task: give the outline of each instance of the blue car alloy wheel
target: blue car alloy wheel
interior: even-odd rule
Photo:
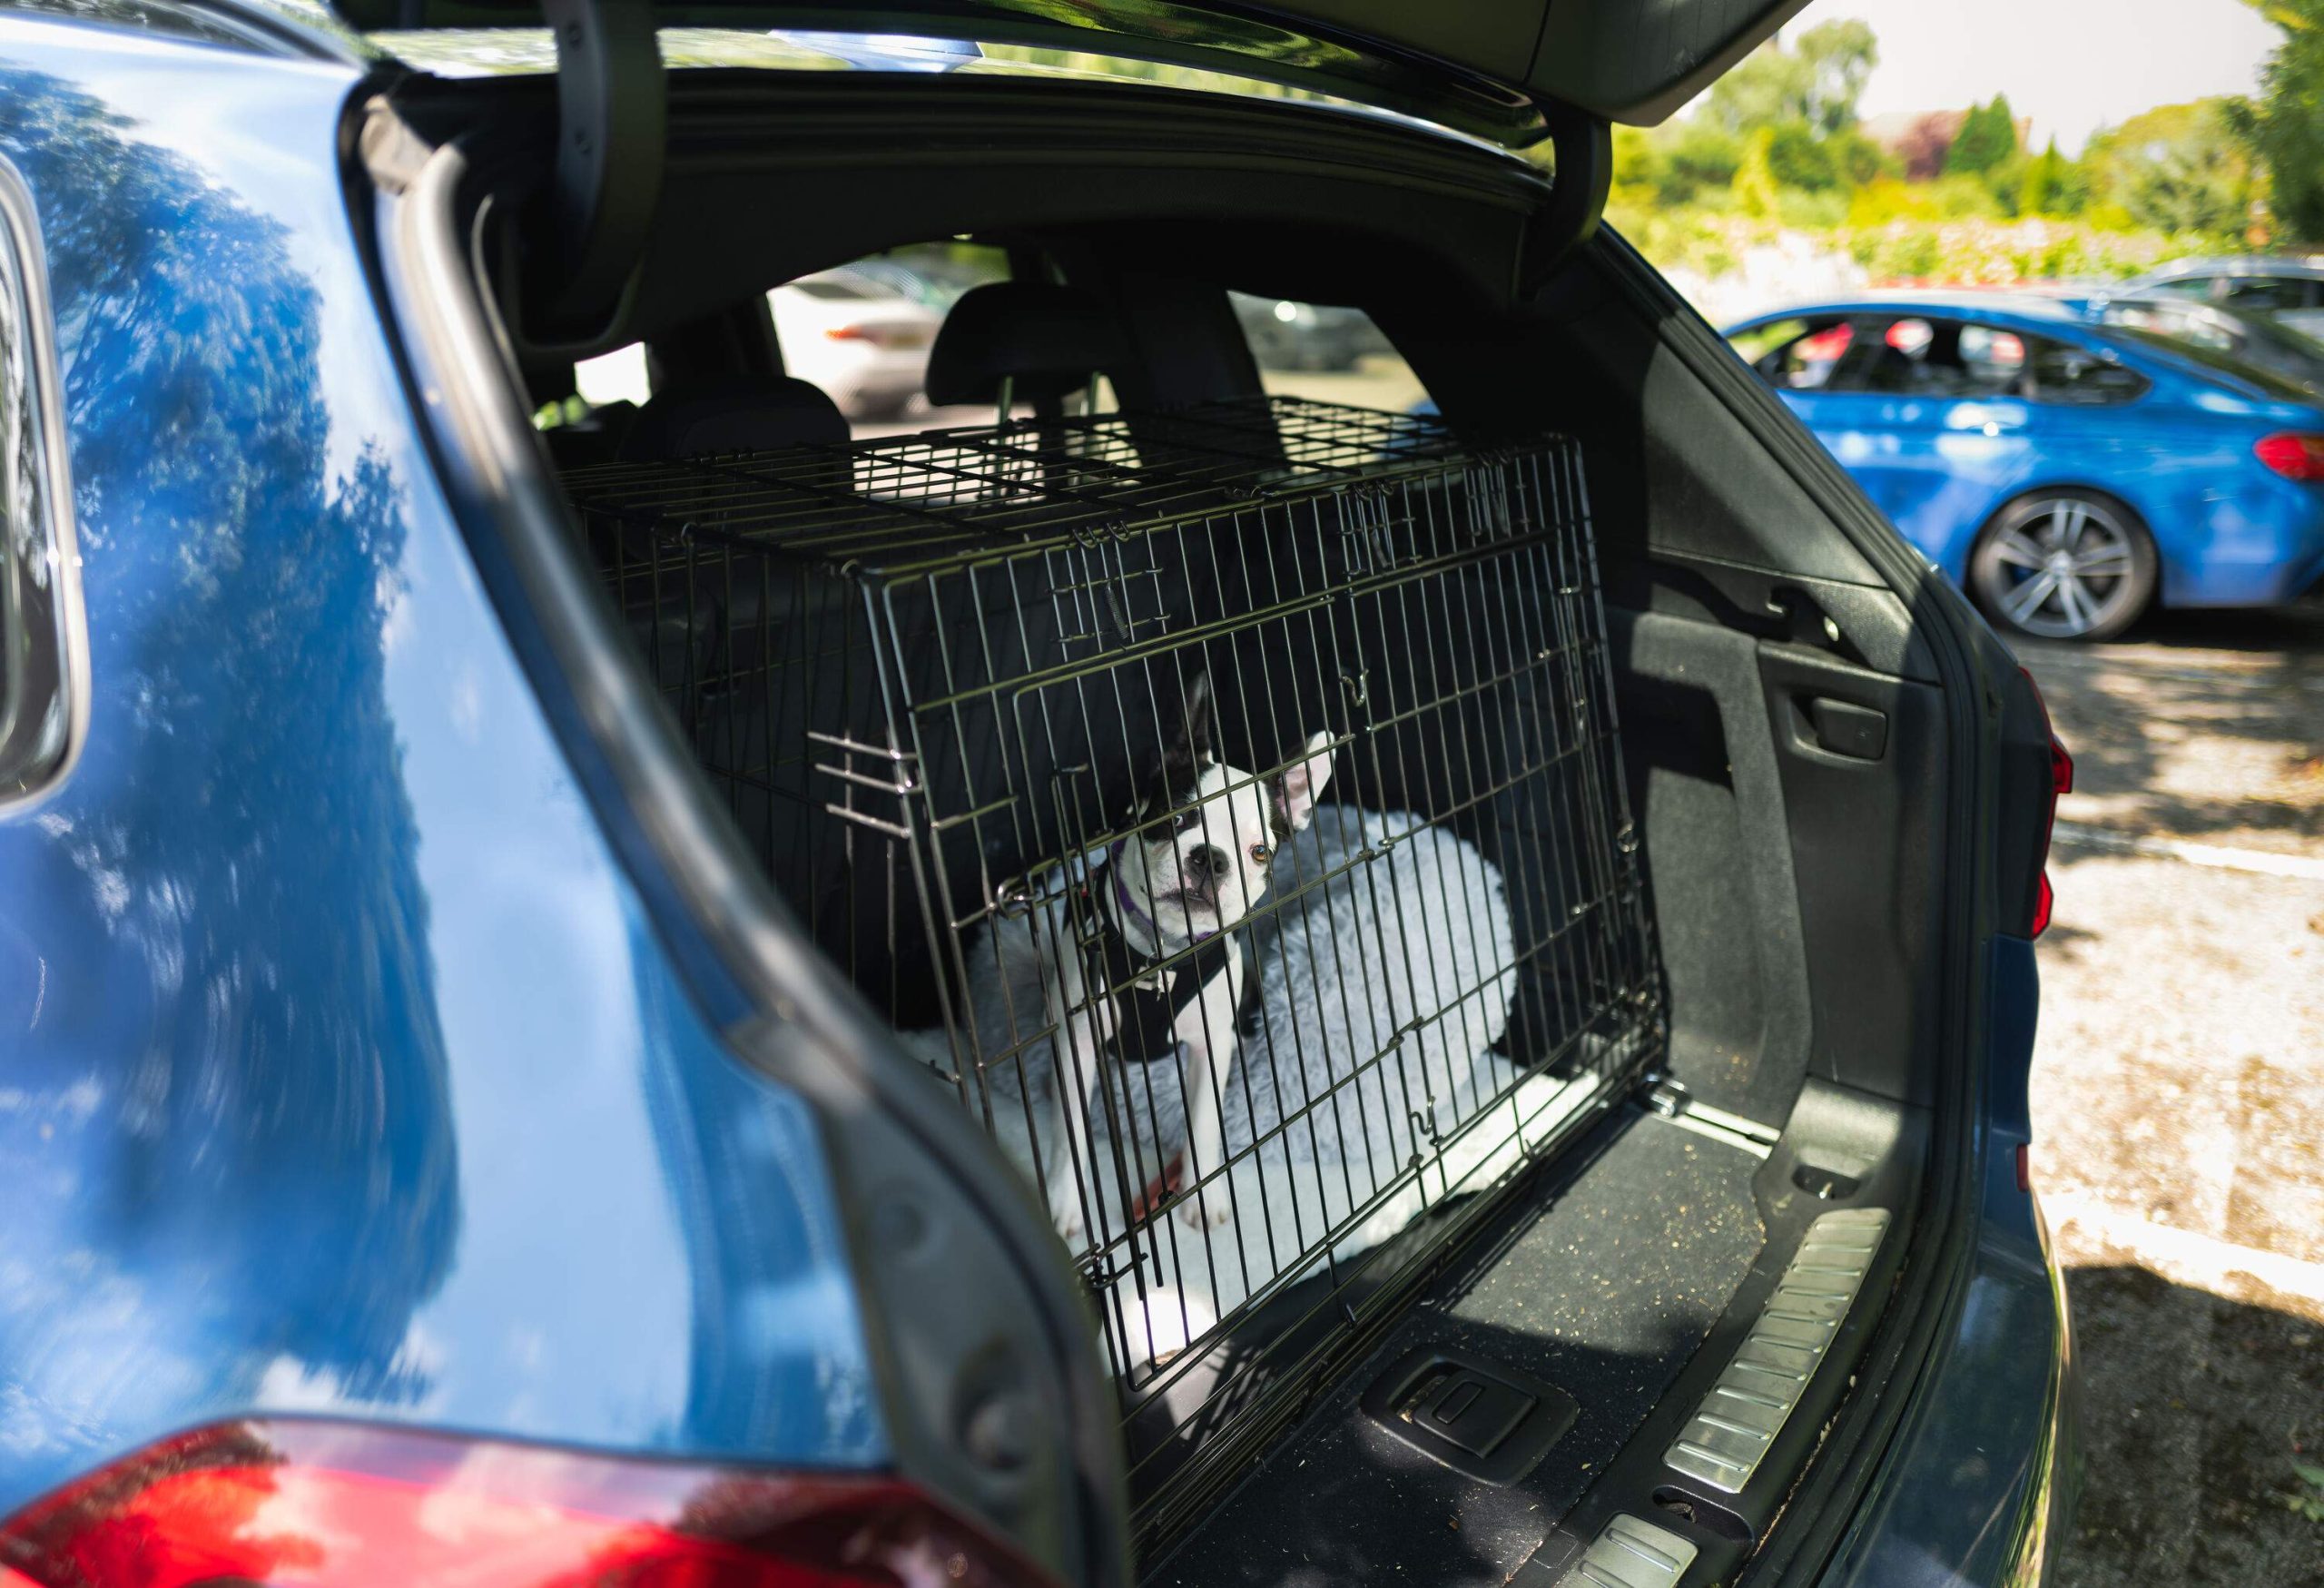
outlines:
[[[2007,506],[1980,538],[1970,562],[1970,587],[1982,607],[2027,634],[2057,639],[2105,639],[2122,634],[2144,609],[2154,589],[2157,562],[2152,541],[2135,515],[2120,503],[2095,492],[2055,491],[2029,496]]]

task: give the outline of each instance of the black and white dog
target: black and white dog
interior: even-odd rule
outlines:
[[[1001,1053],[1023,1041],[1032,1011],[1018,1008],[1009,990],[1040,986],[1041,1024],[1063,1040],[1029,1044],[1017,1077],[988,1077],[1023,1100],[1002,1099],[993,1114],[1004,1145],[1027,1170],[1041,1162],[1054,1225],[1070,1241],[1086,1228],[1084,1192],[1104,1180],[1093,1158],[1091,1117],[1101,1083],[1134,1098],[1125,1072],[1134,1066],[1176,1060],[1185,1097],[1184,1183],[1195,1185],[1224,1162],[1221,1109],[1236,1051],[1248,968],[1234,932],[1265,893],[1276,849],[1308,824],[1332,771],[1329,733],[1314,733],[1271,780],[1221,763],[1214,748],[1212,690],[1206,673],[1189,680],[1183,726],[1132,829],[1088,870],[1079,899],[1060,899],[999,926],[973,947],[969,959],[970,1034],[980,1053]],[[1178,1215],[1191,1228],[1225,1225],[1232,1212],[1223,1182],[1187,1196]]]

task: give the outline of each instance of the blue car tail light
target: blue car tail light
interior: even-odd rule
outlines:
[[[285,1421],[223,1425],[171,1437],[37,1502],[0,1527],[0,1588],[212,1588],[221,1583],[282,1588],[412,1588],[418,1584],[475,1584],[478,1588],[1017,1588],[1048,1583],[1040,1573],[907,1483],[885,1475],[771,1474],[633,1460],[351,1425]]]
[[[2252,448],[2259,460],[2272,471],[2290,479],[2306,482],[2324,482],[2324,435],[2280,431],[2262,438]]]

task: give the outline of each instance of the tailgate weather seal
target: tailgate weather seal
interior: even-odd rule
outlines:
[[[1748,1336],[1665,1455],[1669,1468],[1721,1492],[1737,1494],[1745,1487],[1802,1396],[1861,1288],[1891,1221],[1887,1208],[1839,1209],[1817,1218]]]

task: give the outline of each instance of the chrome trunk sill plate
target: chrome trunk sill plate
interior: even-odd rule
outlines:
[[[1574,1564],[1559,1579],[1558,1588],[1673,1588],[1698,1554],[1698,1545],[1672,1532],[1628,1515],[1616,1515]]]
[[[1747,1484],[1800,1398],[1866,1278],[1891,1219],[1886,1208],[1857,1208],[1829,1212],[1816,1220],[1749,1335],[1665,1456],[1669,1467],[1723,1493],[1737,1494]]]

